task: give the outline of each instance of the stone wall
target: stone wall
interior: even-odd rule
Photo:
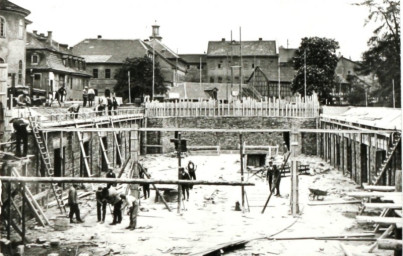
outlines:
[[[147,118],[147,128],[157,127],[160,128],[186,128],[215,129],[291,129],[292,127],[301,128],[316,128],[316,119],[312,118],[285,118],[263,117],[186,117],[178,118],[171,117],[167,118]],[[196,132],[182,132],[182,138],[187,139],[187,145],[214,146],[220,145],[222,150],[237,150],[239,142],[239,134],[235,133]],[[284,138],[283,132],[263,133],[251,133],[245,134],[243,138],[247,145],[282,145]],[[147,142],[143,139],[142,144],[153,145],[162,145],[162,149],[162,153],[170,152],[174,150],[174,146],[170,141],[174,136],[174,132],[147,132]],[[299,137],[299,151],[309,155],[316,154],[316,134],[307,134]],[[148,148],[147,153],[156,153],[161,151],[156,148]]]

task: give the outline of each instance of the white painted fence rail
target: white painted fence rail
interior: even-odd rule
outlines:
[[[280,100],[275,98],[271,99],[267,99],[260,101],[248,98],[243,100],[242,102],[238,100],[230,103],[224,103],[221,101],[212,99],[205,101],[193,102],[184,100],[180,100],[175,102],[162,102],[154,101],[145,103],[145,116],[150,117],[194,117],[203,116],[207,117],[234,116],[255,116],[278,117],[319,117],[319,103],[316,95],[306,97],[306,102],[303,97],[297,96],[292,98],[291,101]]]

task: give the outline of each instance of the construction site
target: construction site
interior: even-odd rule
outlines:
[[[289,101],[276,99],[235,101],[228,103],[212,100],[197,102],[145,102],[144,107],[122,106],[112,114],[95,112],[90,108],[83,108],[79,114],[72,115],[63,107],[5,108],[4,130],[1,155],[2,172],[1,251],[4,255],[279,255],[401,255],[402,202],[401,177],[401,109],[336,107],[320,106],[315,94],[306,98],[294,97]],[[124,209],[122,223],[112,226],[112,208],[108,205],[105,223],[97,222],[96,189],[114,183],[120,194],[131,195],[139,199],[139,210],[136,229],[132,230],[125,229],[130,220]],[[12,122],[14,117],[29,120],[28,151],[25,157],[16,157]],[[69,223],[68,191],[72,184],[78,184],[78,199],[83,223]],[[276,196],[268,183],[266,173],[269,160],[273,162],[281,171],[281,181]],[[187,165],[190,160],[197,166],[197,179],[189,180],[178,179],[179,170]],[[151,194],[145,199],[144,184],[151,184]],[[182,186],[190,187],[187,199],[183,201]],[[116,178],[105,178],[107,170],[113,170]]]

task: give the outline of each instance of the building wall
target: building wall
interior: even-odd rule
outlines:
[[[186,82],[200,82],[200,64],[196,63],[190,63],[187,68],[185,79]],[[206,63],[202,63],[202,82],[208,82],[207,71]]]
[[[209,82],[220,82],[220,80],[223,82],[231,82],[231,66],[240,66],[240,57],[233,57],[231,62],[231,56],[224,56],[222,57],[207,57],[207,76]],[[250,76],[254,70],[255,67],[259,66],[265,73],[269,77],[275,76],[278,71],[278,65],[277,56],[246,56],[242,58],[243,66],[242,75],[245,83]],[[234,68],[234,82],[239,84],[240,75],[239,68]]]
[[[4,38],[0,37],[0,58],[4,59],[8,66],[8,71],[9,75],[8,84],[11,85],[11,75],[15,73],[15,79],[16,85],[25,85],[25,69],[26,65],[25,58],[26,32],[25,34],[26,29],[24,15],[16,13],[2,10],[0,14],[1,17],[5,18],[6,22],[6,37]],[[24,25],[22,38],[20,38],[18,33],[20,20],[22,20]],[[18,74],[20,69],[19,64],[20,60],[22,63],[21,83],[18,83]]]
[[[301,128],[316,128],[316,119],[312,118],[283,118],[261,117],[190,117],[186,118],[147,118],[147,127],[172,128],[176,127],[181,128],[197,128],[210,129],[213,127],[217,129],[291,129],[292,127]],[[183,132],[181,137],[188,140],[187,144],[190,145],[220,146],[222,150],[237,150],[239,142],[239,134],[233,133],[217,133],[207,132],[203,133],[189,132]],[[244,140],[247,145],[282,145],[284,138],[284,133],[275,132],[273,133],[249,133],[244,135]],[[147,134],[147,142],[144,141],[144,135],[142,143],[150,145],[162,145],[162,152],[168,152],[173,150],[174,146],[170,141],[174,136],[174,132],[153,132]],[[299,137],[299,147],[298,152],[301,153],[301,149],[306,154],[312,155],[316,154],[316,143],[308,143],[316,139],[316,134],[308,136]],[[148,152],[158,152],[158,150],[150,148]],[[303,149],[301,145],[305,145]]]

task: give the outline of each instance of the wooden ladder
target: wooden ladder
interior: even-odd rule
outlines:
[[[89,155],[88,157],[85,151],[84,143],[82,135],[80,131],[77,131],[76,134],[80,145],[80,149],[81,151],[84,164],[86,172],[88,177],[92,177],[92,176],[88,161]],[[77,123],[76,125],[75,123],[76,128],[80,128]]]
[[[25,191],[24,196],[29,207],[32,211],[33,212],[36,219],[41,226],[50,225],[49,221],[47,218],[38,202],[36,201],[31,192],[29,188],[25,185],[24,184]],[[19,177],[21,177],[17,170],[13,169],[12,172],[12,176]]]
[[[373,185],[377,185],[381,179],[381,178],[383,174],[387,168],[386,168],[388,165],[394,154],[401,139],[401,137],[400,133],[394,133],[391,135],[393,140],[392,145],[387,153],[386,159],[384,160],[379,169],[378,173],[374,178],[373,176],[372,183]]]
[[[29,112],[29,119],[30,125],[34,135],[36,144],[40,153],[42,162],[43,162],[46,172],[46,174],[50,177],[54,177],[54,170],[52,166],[51,166],[49,153],[47,149],[47,147],[40,133],[39,128],[36,122],[33,118],[30,111]],[[51,187],[61,213],[67,214],[66,208],[62,198],[63,190],[57,183],[51,183]]]
[[[119,142],[117,138],[117,135],[115,130],[114,123],[112,118],[110,118],[111,127],[113,130],[113,135],[115,142],[117,150],[118,155],[120,159],[120,162],[123,164],[125,161],[122,156],[120,148],[121,144],[119,144]]]

